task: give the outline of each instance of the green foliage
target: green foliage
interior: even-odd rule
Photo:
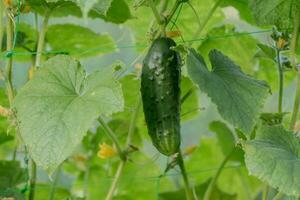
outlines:
[[[196,117],[199,112],[200,108],[199,109],[198,97],[197,93],[196,86],[191,80],[189,77],[182,76],[181,79],[181,83],[180,87],[181,91],[181,100],[182,102],[184,98],[184,102],[181,105],[181,120],[184,121],[189,120],[195,117]]]
[[[199,86],[201,90],[208,94],[212,101],[217,105],[220,115],[226,120],[243,131],[247,133],[251,132],[258,118],[262,108],[264,100],[269,92],[269,88],[265,82],[257,80],[243,73],[237,65],[227,57],[217,50],[212,50],[209,55],[212,66],[212,71],[208,71],[207,65],[205,64],[204,59],[191,48],[187,61],[189,75]]]
[[[31,6],[33,10],[43,15],[49,11],[51,11],[51,16],[62,17],[68,16],[70,15],[78,17],[82,16],[86,18],[88,17],[105,19],[103,20],[117,24],[122,23],[131,18],[130,10],[127,4],[124,0],[92,0],[87,1],[79,0],[27,0],[29,5]]]
[[[15,101],[15,106],[17,110],[17,115],[20,122],[20,132],[25,143],[28,147],[30,154],[37,164],[41,166],[51,174],[59,164],[65,160],[74,150],[99,114],[110,114],[122,110],[123,106],[122,92],[119,84],[113,77],[113,72],[111,68],[100,70],[86,77],[85,72],[78,62],[67,56],[56,56],[46,62],[42,68],[35,74],[33,79],[26,84],[18,94]],[[105,74],[105,76],[100,75]]]
[[[19,184],[25,182],[25,170],[21,168],[20,163],[17,161],[11,161],[1,160],[0,163],[0,191],[9,188],[13,188],[17,186]],[[0,195],[4,195],[2,194],[0,194]]]
[[[253,14],[256,20],[259,25],[275,25],[279,28],[282,29],[291,28],[297,13],[300,8],[300,1],[298,0],[250,0],[250,3]]]
[[[266,182],[273,187],[286,194],[296,196],[300,196],[299,185],[300,176],[299,171],[300,164],[299,157],[299,139],[295,136],[293,132],[285,130],[282,125],[277,125],[271,126],[265,125],[260,127],[258,131],[257,136],[254,140],[247,141],[244,145],[245,155],[245,161],[250,174],[254,175],[258,177],[262,180]]]
[[[57,24],[49,27],[47,33],[46,39],[50,46],[52,51],[63,52],[73,55],[77,57],[83,57],[100,55],[113,52],[115,48],[114,42],[110,36],[106,34],[98,34],[87,28],[82,27],[71,24]]]
[[[159,194],[159,198],[162,200],[180,200],[185,199],[185,193],[184,189],[180,189],[180,190],[173,192],[166,192]],[[229,194],[221,190],[217,187],[215,187],[212,192],[212,194],[211,199],[218,200],[235,200],[237,199],[237,195],[235,194]],[[195,187],[195,192],[198,198],[201,199],[203,198],[206,190],[210,181],[210,179],[202,184]]]
[[[223,155],[225,156],[229,155],[233,150],[235,152],[231,155],[230,160],[236,161],[243,162],[244,157],[243,156],[243,151],[239,148],[236,147],[236,143],[234,135],[231,130],[227,127],[227,125],[219,121],[214,121],[209,124],[209,126],[210,130],[215,132],[217,136],[218,140],[219,143],[222,150]]]
[[[268,199],[272,198],[277,191],[285,192],[284,200],[296,200],[299,196],[299,122],[295,127],[296,134],[284,128],[289,123],[296,87],[297,72],[290,67],[284,67],[283,112],[277,113],[279,82],[276,57],[276,46],[282,46],[280,54],[281,63],[288,63],[291,32],[297,13],[300,9],[300,0],[182,0],[183,4],[173,11],[176,0],[153,0],[157,10],[164,18],[174,14],[169,24],[165,28],[157,23],[148,0],[6,0],[0,2],[5,4],[5,9],[0,7],[0,16],[5,16],[0,22],[1,55],[0,74],[0,109],[0,114],[0,199],[11,198],[23,200],[29,197],[29,190],[33,175],[25,159],[32,158],[38,165],[34,200],[50,199],[51,188],[55,192],[53,200],[83,200],[106,199],[113,180],[117,180],[117,170],[120,160],[118,155],[105,159],[97,156],[103,142],[113,148],[117,147],[96,119],[102,114],[123,151],[133,150],[126,155],[127,160],[113,195],[114,200],[168,200],[185,199],[184,181],[173,156],[167,157],[160,154],[151,143],[143,113],[149,110],[138,109],[136,124],[130,124],[140,99],[140,71],[145,52],[163,29],[178,45],[171,49],[181,54],[182,60],[180,123],[181,145],[188,177],[198,199],[202,199],[210,181],[216,174],[223,160],[230,154],[230,158],[219,175],[211,199],[218,200],[261,200],[266,182],[271,188]],[[11,117],[3,114],[9,106],[7,95],[10,58],[12,58],[12,76],[15,98]],[[13,52],[6,52],[6,21],[12,17],[15,43]],[[41,68],[34,68],[38,44],[42,44]],[[130,146],[125,146],[128,138],[129,127],[133,128]],[[50,176],[59,164],[62,176]],[[167,110],[175,98],[165,101],[163,109]],[[44,44],[37,40],[44,30],[46,34]],[[50,14],[49,25],[44,28],[43,19]],[[270,30],[274,25],[277,30],[275,40]],[[299,60],[300,39],[296,48],[297,60]],[[156,86],[146,92],[151,93],[157,90]],[[286,40],[278,40],[281,33]],[[172,168],[164,175],[166,167]],[[80,59],[82,66],[74,59]],[[7,161],[13,157],[17,161]],[[273,94],[268,95],[271,87]],[[169,110],[166,114],[175,114]]]

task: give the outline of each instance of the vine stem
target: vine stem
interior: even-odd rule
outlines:
[[[226,164],[227,163],[234,152],[235,150],[235,149],[234,147],[230,153],[228,153],[228,154],[225,158],[221,164],[212,180],[211,180],[209,185],[205,192],[203,200],[209,200],[211,199],[211,195],[213,191],[213,190],[215,187],[218,179]]]
[[[270,188],[268,184],[266,184],[264,188],[262,200],[268,200],[269,192]]]
[[[183,157],[181,151],[179,151],[178,154],[178,164],[182,174],[184,182],[184,184],[186,195],[187,200],[194,200],[193,190],[192,192],[190,185],[190,183],[189,182],[187,173],[185,168],[184,163]]]
[[[3,21],[4,11],[3,13],[4,9],[3,1],[0,1],[0,41],[4,41],[3,40],[4,26]],[[2,52],[2,42],[0,42],[0,52]]]
[[[110,139],[112,140],[116,147],[118,153],[121,160],[126,160],[126,156],[125,156],[120,144],[116,136],[116,135],[107,124],[104,120],[102,116],[101,115],[98,119],[98,121],[102,126],[104,128],[105,132]]]
[[[51,188],[48,200],[53,200],[55,196],[56,189],[57,183],[58,183],[61,170],[61,165],[57,168],[54,180],[52,184],[51,183]]]
[[[125,165],[127,161],[126,156],[125,159],[121,159],[120,163],[119,164],[113,181],[110,187],[109,191],[106,196],[105,200],[110,200],[112,199],[118,183],[123,171]],[[127,137],[126,142],[126,148],[130,145],[134,132],[136,123],[138,116],[139,111],[141,107],[141,103],[142,101],[140,96],[137,102],[137,104],[133,113],[131,119],[130,123]]]
[[[121,160],[120,164],[119,164],[115,175],[112,183],[105,199],[106,200],[110,200],[112,199],[118,183],[122,173],[125,165],[127,161]]]
[[[7,51],[7,57],[8,55],[6,66],[6,74],[7,88],[7,92],[10,108],[12,107],[13,101],[14,91],[12,79],[13,58],[12,54],[13,48],[13,36],[14,32],[13,27],[13,22],[10,16],[9,15],[8,11],[6,12],[7,18],[7,24],[6,28],[7,44],[6,43]]]
[[[205,19],[204,20],[204,21],[195,34],[195,37],[198,37],[199,34],[201,34],[208,22],[216,10],[222,2],[224,0],[218,0],[214,5],[207,15]]]
[[[283,91],[284,77],[284,73],[281,65],[280,52],[280,50],[278,49],[276,49],[276,56],[278,68],[279,76],[279,88],[278,105],[278,112],[281,113],[282,111],[282,107]]]
[[[156,20],[160,27],[162,36],[165,36],[166,35],[166,31],[165,30],[166,25],[163,18],[156,7],[156,6],[153,0],[148,0],[151,8]]]
[[[37,48],[35,64],[35,67],[40,67],[41,63],[43,48],[44,48],[45,38],[48,26],[49,18],[50,20],[51,10],[47,10],[45,13],[45,14],[42,25],[39,35]]]
[[[30,186],[29,196],[29,200],[34,200],[35,193],[36,179],[36,166],[35,162],[31,159],[31,171]]]
[[[292,113],[292,116],[290,124],[290,128],[292,131],[294,127],[297,119],[299,107],[300,99],[300,70],[298,69],[297,68],[296,63],[296,51],[297,41],[299,36],[300,20],[300,10],[298,10],[297,17],[295,20],[291,43],[290,47],[291,57],[291,61],[292,65],[296,70],[297,69],[297,80],[296,93],[294,101],[294,105]]]

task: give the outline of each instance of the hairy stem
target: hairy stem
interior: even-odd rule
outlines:
[[[123,171],[123,169],[125,165],[126,161],[125,160],[121,160],[119,165],[118,167],[112,183],[108,193],[105,199],[106,200],[111,200],[113,197],[115,191],[117,187],[117,185]]]
[[[268,200],[269,192],[270,188],[268,184],[265,184],[265,187],[264,187],[262,200]]]
[[[3,19],[4,13],[4,8],[3,1],[0,1],[0,42],[1,40],[0,45],[0,52],[2,52],[2,43],[3,39],[4,27]]]
[[[132,115],[129,127],[126,143],[126,148],[130,145],[134,132],[136,123],[138,116],[139,111],[141,107],[141,98],[139,97],[136,107]],[[118,183],[123,171],[125,165],[127,160],[125,159],[126,160],[121,160],[120,162],[112,183],[108,193],[105,199],[106,200],[110,200],[112,199]]]
[[[53,200],[55,196],[56,189],[57,183],[58,183],[61,170],[61,165],[57,168],[54,180],[52,184],[51,183],[51,188],[48,200]]]
[[[297,119],[300,101],[300,70],[298,69],[297,70],[296,62],[296,53],[297,41],[299,36],[300,20],[300,9],[297,14],[297,18],[295,20],[293,33],[290,47],[291,57],[291,62],[293,67],[298,71],[297,76],[297,84],[296,93],[294,101],[294,105],[292,113],[292,116],[290,124],[290,129],[292,130],[294,127]]]
[[[101,116],[98,119],[98,121],[102,126],[103,127],[105,132],[107,135],[113,142],[116,147],[118,153],[120,158],[122,159],[120,160],[126,160],[126,156],[125,156],[120,144],[116,136],[116,135],[107,124]]]
[[[35,63],[35,67],[40,67],[41,63],[43,48],[44,48],[45,38],[48,26],[49,18],[50,20],[51,10],[47,10],[44,17],[41,29],[39,35],[37,47],[36,58]]]
[[[276,58],[278,67],[279,77],[279,88],[278,105],[278,112],[281,113],[282,111],[282,106],[283,92],[284,78],[284,74],[281,64],[280,54],[280,50],[278,49],[276,49]]]
[[[7,20],[6,33],[7,39],[6,37],[7,43],[6,42],[7,52],[6,71],[7,93],[9,102],[10,108],[12,107],[14,94],[12,71],[13,65],[13,42],[13,33],[14,35],[13,26],[13,22],[7,10]]]
[[[29,200],[34,200],[35,193],[36,179],[36,166],[35,162],[31,159],[31,171],[30,186],[29,196]]]
[[[198,29],[195,34],[195,37],[198,37],[199,34],[201,34],[208,22],[214,13],[222,2],[224,0],[219,0],[217,1],[216,1],[214,5],[207,15],[202,24]]]
[[[160,24],[160,25],[164,23],[164,22],[159,12],[158,13],[158,9],[157,9],[155,4],[153,0],[148,0],[153,13],[158,24]]]
[[[181,171],[184,182],[184,184],[186,195],[187,200],[194,200],[194,197],[193,192],[190,186],[189,179],[188,181],[188,177],[184,164],[184,162],[181,151],[179,151],[178,154],[178,164]]]
[[[203,199],[206,200],[210,200],[211,198],[211,197],[213,190],[215,187],[218,179],[226,164],[227,163],[234,152],[235,150],[235,148],[233,148],[231,152],[227,155],[221,164],[212,180],[211,181],[207,189],[206,190],[205,194]]]

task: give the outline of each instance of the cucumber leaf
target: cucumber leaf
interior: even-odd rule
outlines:
[[[250,0],[250,4],[254,17],[259,25],[274,25],[278,26],[279,29],[282,29],[291,28],[293,21],[294,23],[294,19],[296,16],[296,14],[300,8],[300,0]]]
[[[240,67],[235,64],[234,62],[217,50],[213,50],[208,54],[212,65],[212,69],[210,72],[202,56],[198,54],[194,49],[191,49],[188,56],[187,61],[188,72],[193,81],[198,84],[201,90],[207,94],[216,105],[221,116],[227,121],[244,132],[249,134],[252,131],[262,109],[264,101],[269,91],[268,85],[263,81],[257,80],[247,75],[241,71]]]
[[[297,138],[293,132],[285,130],[282,125],[275,125],[273,126],[263,125],[258,130],[256,139],[245,142],[244,146],[245,154],[245,160],[249,173],[259,178],[263,181],[265,181],[271,186],[288,195],[296,196],[300,197],[300,165],[299,148],[300,150],[299,138]]]
[[[78,62],[68,56],[59,55],[48,60],[36,73],[30,81],[21,89],[16,97],[14,104],[17,111],[17,115],[19,122],[20,133],[28,149],[31,156],[37,164],[41,166],[50,174],[69,156],[70,156],[85,134],[99,115],[104,114],[108,115],[123,109],[123,98],[120,84],[114,79],[112,68],[103,69],[95,72],[91,75],[87,76],[84,70]]]

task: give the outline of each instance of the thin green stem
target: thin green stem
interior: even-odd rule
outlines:
[[[52,184],[51,185],[50,193],[49,196],[48,200],[53,200],[55,196],[56,188],[57,184],[59,180],[61,169],[61,165],[57,168],[54,180]]]
[[[104,120],[102,116],[101,115],[98,119],[98,121],[102,126],[104,130],[107,135],[113,142],[116,147],[118,153],[121,159],[122,160],[126,160],[126,156],[125,156],[120,144],[116,136],[116,134],[115,134]]]
[[[121,160],[117,170],[114,178],[108,193],[105,199],[106,200],[111,200],[113,197],[115,191],[117,187],[117,185],[123,171],[123,169],[125,165],[126,161],[125,160]]]
[[[29,196],[29,200],[34,200],[35,194],[36,178],[36,166],[35,162],[31,159],[31,171],[30,186]]]
[[[44,16],[43,22],[42,25],[39,35],[39,39],[38,40],[36,56],[35,65],[36,67],[40,67],[41,63],[43,48],[44,48],[45,38],[48,26],[49,18],[50,20],[51,10],[47,10]]]
[[[8,53],[7,56],[8,56],[6,66],[6,76],[7,88],[7,92],[10,108],[12,107],[14,94],[13,81],[13,76],[12,72],[13,64],[13,58],[12,54],[13,48],[13,33],[14,35],[13,26],[13,22],[7,10],[7,20],[6,33],[7,39],[6,37],[7,44],[6,42],[7,52]]]
[[[292,35],[291,46],[290,44],[291,60],[292,66],[298,71],[297,76],[297,84],[296,93],[294,101],[294,105],[292,113],[292,116],[290,124],[290,128],[292,131],[294,127],[297,119],[300,101],[300,71],[298,68],[297,70],[296,61],[296,53],[297,41],[299,36],[300,20],[300,9],[297,14],[297,18],[295,19],[294,26],[294,30]]]
[[[278,105],[278,112],[281,113],[282,111],[282,104],[283,94],[284,78],[284,74],[282,66],[281,67],[280,51],[279,49],[276,49],[276,58],[278,67],[279,77],[279,88]]]
[[[139,97],[137,104],[133,113],[131,119],[128,132],[126,143],[126,148],[130,145],[134,132],[136,123],[141,106],[141,97]],[[126,159],[122,160],[121,160],[117,169],[115,176],[105,200],[110,200],[112,199],[118,183],[123,171],[125,165],[127,161]]]
[[[175,14],[178,8],[181,4],[182,3],[184,3],[180,0],[176,0],[176,1],[173,7],[168,15],[166,19],[166,25],[168,25],[168,24],[171,20]]]
[[[149,4],[155,17],[158,24],[160,25],[164,23],[164,21],[161,16],[157,9],[155,4],[153,0],[148,0],[149,2]]]
[[[142,101],[141,97],[139,97],[136,107],[133,114],[132,115],[132,116],[128,132],[128,134],[126,142],[126,146],[127,148],[130,144],[131,143],[135,128],[139,112],[141,107]]]
[[[213,178],[210,183],[207,189],[206,190],[205,194],[203,199],[206,200],[210,200],[211,198],[211,197],[213,190],[215,187],[218,179],[226,164],[227,163],[234,152],[235,150],[235,148],[232,149],[232,150],[225,158],[218,169],[218,170]]]
[[[3,19],[4,13],[4,8],[3,1],[0,1],[0,42],[1,40],[0,45],[0,52],[2,52],[2,43],[3,39],[4,27]]]
[[[178,154],[178,164],[181,171],[184,182],[184,184],[186,195],[187,200],[194,200],[194,197],[192,189],[191,189],[187,174],[184,164],[184,162],[181,151],[179,151]]]
[[[192,10],[197,19],[197,21],[200,29],[201,25],[200,16],[198,14],[196,10],[192,4],[190,4],[192,3],[188,1],[187,3]]]
[[[195,35],[195,37],[199,37],[197,36],[200,35],[204,29],[210,19],[219,6],[222,2],[224,0],[220,0],[216,1],[214,5],[208,13],[202,24],[196,32]]]
[[[90,173],[91,165],[91,156],[88,156],[88,159],[86,165],[86,169],[84,175],[84,184],[83,193],[84,199],[89,199],[88,196],[88,190],[89,184],[88,186]]]
[[[284,194],[280,192],[279,191],[273,199],[274,200],[281,200],[283,198]]]
[[[265,184],[265,186],[263,192],[263,196],[262,200],[268,200],[268,199],[270,188],[268,184]]]

